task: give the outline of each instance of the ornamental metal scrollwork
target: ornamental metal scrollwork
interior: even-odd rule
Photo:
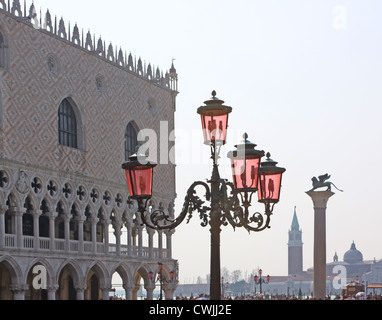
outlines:
[[[260,232],[266,229],[270,228],[271,215],[275,204],[265,204],[265,210],[264,214],[257,212],[250,214],[250,209],[254,193],[234,193],[234,184],[225,180],[221,180],[221,196],[223,196],[222,204],[223,218],[223,224],[227,225],[226,220],[234,229],[244,227],[247,231]],[[230,195],[228,195],[228,185],[231,189]]]
[[[220,193],[221,225],[227,226],[229,223],[234,229],[243,227],[249,232],[260,232],[270,227],[271,216],[273,211],[274,204],[265,204],[265,213],[256,212],[251,215],[250,210],[253,193],[238,194],[233,191],[233,183],[221,179],[220,184]],[[169,230],[174,229],[182,223],[187,218],[187,224],[190,222],[195,212],[199,213],[202,227],[208,227],[210,218],[208,212],[211,212],[211,207],[204,204],[211,201],[211,193],[210,188],[207,183],[201,182],[195,182],[189,189],[185,198],[182,211],[177,218],[173,219],[162,210],[155,210],[150,214],[146,214],[147,203],[149,199],[139,205],[141,216],[142,224],[151,229],[158,230]],[[196,188],[202,185],[206,191],[205,197],[206,201],[204,201],[197,195]],[[231,188],[230,195],[227,187]]]
[[[205,228],[208,224],[208,215],[207,213],[210,209],[210,207],[204,206],[205,202],[199,198],[196,194],[196,187],[203,186],[206,190],[205,198],[208,202],[211,198],[210,187],[204,182],[196,182],[191,185],[188,191],[185,199],[182,211],[176,219],[173,219],[167,214],[162,210],[155,210],[149,215],[150,220],[149,222],[145,214],[148,201],[147,199],[143,205],[143,200],[139,200],[140,204],[139,206],[139,210],[141,214],[141,219],[144,225],[151,229],[158,230],[169,230],[174,229],[182,223],[187,216],[187,223],[189,223],[192,217],[193,212],[196,211],[199,213],[199,216],[202,221],[201,225]]]

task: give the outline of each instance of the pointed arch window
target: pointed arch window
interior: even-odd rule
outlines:
[[[130,123],[129,123],[126,129],[125,136],[125,158],[127,162],[129,158],[129,157],[134,154],[136,153],[136,148],[138,144],[137,136],[138,134],[138,129],[136,125],[132,122]]]
[[[72,106],[68,99],[64,99],[61,103],[59,107],[58,116],[58,136],[60,145],[66,146],[74,148],[78,148],[77,122],[76,116]]]
[[[3,34],[3,33],[0,32],[0,68],[4,69],[8,69],[8,46],[5,38]]]

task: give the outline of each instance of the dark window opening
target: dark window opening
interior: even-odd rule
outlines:
[[[58,117],[58,137],[60,145],[66,146],[74,148],[78,148],[77,122],[75,114],[72,106],[68,100],[64,99],[61,103],[59,108]]]

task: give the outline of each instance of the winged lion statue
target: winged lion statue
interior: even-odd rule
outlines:
[[[345,192],[336,187],[336,185],[329,181],[328,181],[331,177],[331,175],[327,174],[317,177],[314,177],[312,179],[313,185],[313,189],[309,191],[311,192],[314,191],[320,188],[327,187],[327,191],[331,191],[332,186],[334,186],[338,191],[343,192]]]

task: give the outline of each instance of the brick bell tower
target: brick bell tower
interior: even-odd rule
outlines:
[[[297,216],[296,208],[295,206],[294,216],[292,222],[291,228],[289,232],[288,253],[288,275],[295,275],[303,273],[303,252],[302,231],[300,228]]]

